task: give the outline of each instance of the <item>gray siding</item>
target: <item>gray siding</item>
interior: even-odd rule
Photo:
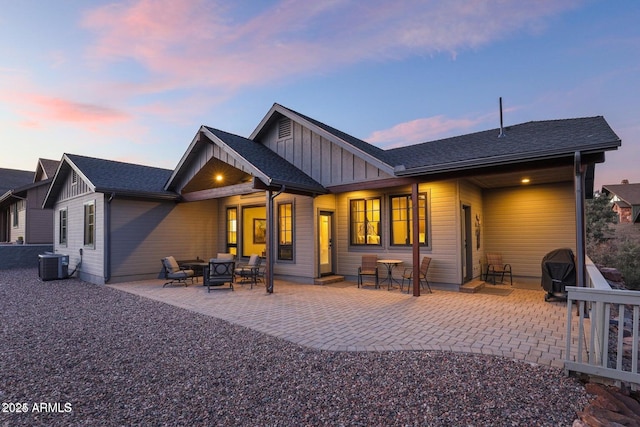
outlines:
[[[157,278],[161,270],[161,258],[172,255],[178,260],[199,258],[205,260],[215,256],[218,251],[218,224],[221,222],[218,217],[217,200],[176,204],[172,202],[158,202],[115,199],[111,204],[111,283],[124,281]]]
[[[278,139],[278,124],[275,122],[266,132],[262,142],[272,150],[320,183],[327,187],[392,177],[390,175],[338,145],[296,122],[293,122],[291,138]]]
[[[104,284],[105,271],[104,266],[104,195],[91,192],[88,185],[78,177],[77,183],[71,183],[71,174],[69,174],[54,208],[54,252],[68,254],[70,258],[69,271],[73,271],[79,265],[77,274],[81,279],[98,284]],[[89,247],[84,245],[84,203],[95,201],[95,214],[96,236],[95,245]],[[61,209],[67,209],[68,229],[67,244],[59,244],[59,213]],[[82,257],[79,253],[82,248]]]
[[[29,190],[27,196],[27,205],[26,224],[27,228],[25,236],[25,242],[32,244],[51,244],[53,241],[53,209],[42,209],[43,201],[49,187],[44,185]]]

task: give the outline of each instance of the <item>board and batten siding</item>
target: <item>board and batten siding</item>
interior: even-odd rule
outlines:
[[[207,260],[216,254],[219,219],[217,213],[218,201],[214,199],[202,201],[183,203],[114,199],[111,203],[111,272],[110,283],[157,278],[161,270],[161,259],[167,256],[174,256],[177,260],[198,258]]]
[[[273,125],[266,131],[261,141],[273,151],[326,187],[391,177],[390,175],[338,145],[296,122],[293,122],[291,137],[278,139],[278,122],[274,121]]]
[[[573,182],[551,185],[535,185],[484,191],[484,222],[482,228],[484,234],[485,252],[502,252],[503,262],[512,264],[513,275],[519,277],[524,281],[533,281],[541,279],[541,259],[550,251],[560,248],[570,248],[575,251],[576,228],[575,217],[575,199]]]
[[[337,247],[338,269],[337,273],[352,278],[357,277],[357,270],[361,263],[361,257],[365,254],[374,254],[381,258],[401,259],[404,263],[394,273],[394,277],[399,277],[402,269],[412,264],[412,249],[408,247],[398,247],[390,246],[390,237],[389,233],[390,219],[389,196],[412,193],[410,187],[396,187],[378,191],[360,191],[341,194],[337,196],[337,232],[336,243]],[[429,202],[429,231],[431,235],[431,249],[421,248],[420,257],[428,256],[433,259],[428,276],[430,282],[449,285],[459,285],[461,280],[460,263],[460,253],[458,217],[459,201],[456,181],[437,182],[419,184],[419,192],[427,192]],[[381,197],[381,246],[358,247],[349,245],[349,201],[356,198]],[[380,275],[384,274],[381,268]]]

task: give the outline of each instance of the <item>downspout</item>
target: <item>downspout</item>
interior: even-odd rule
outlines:
[[[416,297],[420,296],[420,253],[419,230],[419,219],[418,182],[412,184],[412,191],[411,195],[412,205],[412,256],[413,270],[412,274],[413,282],[413,296]]]
[[[267,227],[266,246],[267,266],[265,274],[265,280],[266,292],[270,294],[273,293],[274,284],[273,273],[274,265],[275,261],[273,256],[274,252],[273,248],[274,236],[274,217],[273,200],[285,190],[285,185],[282,185],[279,191],[272,195],[271,190],[267,190]]]
[[[575,183],[576,223],[576,263],[577,273],[576,278],[578,287],[585,287],[586,255],[586,248],[585,203],[585,193],[584,189],[585,183],[584,168],[581,162],[581,153],[576,150],[574,157],[574,166],[575,174],[574,179]]]
[[[112,192],[108,198],[106,207],[105,212],[105,229],[103,234],[104,242],[104,263],[105,273],[104,280],[105,284],[108,283],[111,277],[111,232],[110,234],[111,226],[111,202],[115,197],[115,193]]]

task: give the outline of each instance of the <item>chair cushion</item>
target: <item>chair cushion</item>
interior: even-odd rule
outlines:
[[[168,256],[163,259],[163,263],[168,272],[175,272],[173,273],[180,271],[180,268],[177,262],[173,256]]]

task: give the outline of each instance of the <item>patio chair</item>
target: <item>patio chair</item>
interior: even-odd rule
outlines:
[[[419,268],[419,280],[421,288],[425,290],[424,285],[426,284],[430,294],[432,292],[427,277],[428,270],[432,259],[426,256],[423,258]],[[404,281],[408,279],[408,288],[407,292],[410,291],[413,278],[413,267],[406,267],[402,275],[401,292],[403,291]]]
[[[363,276],[370,276],[375,278],[375,288],[379,288],[379,283],[378,266],[377,262],[378,258],[377,255],[363,255],[362,257],[361,264],[358,268],[358,277],[357,284],[358,288],[363,285],[364,287]]]
[[[234,276],[240,278],[240,283],[244,283],[251,282],[251,290],[254,284],[257,284],[261,270],[260,271],[261,257],[257,254],[252,254],[249,259],[248,263],[239,266],[235,268],[234,272]]]
[[[203,285],[207,286],[208,294],[212,287],[222,288],[225,284],[229,283],[229,289],[233,290],[233,286],[235,266],[235,261],[231,260],[217,259],[209,259],[209,264],[205,269],[203,281]]]
[[[235,255],[231,253],[217,253],[217,254],[216,258],[220,260],[235,260]]]
[[[169,256],[162,259],[162,263],[164,271],[165,278],[170,280],[163,285],[164,287],[170,284],[183,284],[186,288],[187,284],[186,280],[190,280],[193,285],[194,270],[181,268],[173,256]]]
[[[500,283],[504,283],[504,278],[505,274],[508,274],[510,281],[510,285],[513,286],[512,273],[512,269],[510,264],[503,263],[502,259],[502,255],[499,253],[486,253],[487,263],[487,269],[485,275],[485,282],[489,282],[489,277],[491,276],[493,285],[497,284],[496,278],[500,275]]]

